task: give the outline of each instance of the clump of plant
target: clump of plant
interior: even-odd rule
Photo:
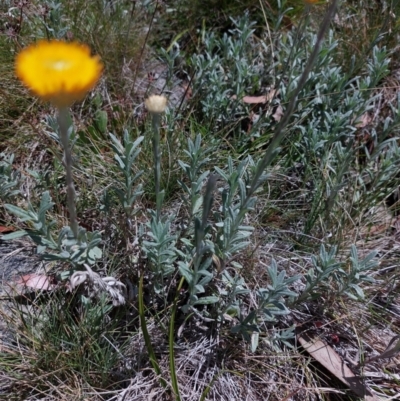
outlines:
[[[203,115],[210,123],[215,131],[224,128],[223,132],[233,131],[239,144],[243,141],[244,134],[240,121],[249,117],[251,109],[250,105],[244,103],[242,99],[246,96],[263,94],[273,83],[272,71],[274,63],[272,54],[260,43],[254,37],[255,23],[250,21],[247,14],[237,20],[233,19],[234,28],[221,36],[213,32],[206,32],[203,36],[203,48],[199,54],[194,54],[190,60],[191,67],[195,72],[193,78],[193,89]]]
[[[5,153],[0,153],[0,198],[2,202],[10,200],[21,192],[19,190],[20,180],[20,173],[13,168],[14,154],[9,155]]]
[[[7,378],[3,390],[17,399],[29,399],[36,396],[38,389],[42,389],[43,393],[54,397],[60,390],[67,396],[74,397],[86,387],[86,391],[95,393],[97,389],[115,386],[117,374],[120,370],[120,350],[121,346],[120,333],[117,329],[118,321],[109,319],[110,312],[113,307],[108,298],[101,295],[95,299],[86,298],[77,291],[59,290],[50,296],[44,292],[33,299],[22,297],[19,302],[14,302],[6,308],[2,307],[1,316],[11,330],[7,333],[8,337],[3,341],[0,356],[0,362]],[[22,379],[20,362],[23,364],[24,375]]]
[[[277,75],[271,78],[277,98],[274,106],[281,106],[283,114],[272,122],[262,116],[252,132],[263,152],[223,158],[220,151],[205,141],[200,134],[190,137],[173,166],[179,169],[182,210],[168,209],[162,177],[166,174],[162,156],[166,146],[163,140],[163,121],[168,103],[164,95],[150,95],[144,103],[151,119],[151,130],[141,135],[130,129],[105,135],[104,121],[102,132],[107,139],[108,177],[98,202],[111,234],[114,228],[125,235],[105,238],[103,230],[91,231],[82,225],[77,212],[77,197],[74,180],[79,164],[74,162],[71,141],[72,126],[68,123],[68,107],[94,87],[100,76],[101,63],[86,47],[62,42],[42,42],[21,52],[17,59],[17,73],[26,85],[43,100],[50,100],[57,109],[58,125],[53,135],[64,154],[66,204],[69,224],[61,228],[48,214],[54,205],[49,191],[42,193],[39,204],[29,200],[24,207],[9,203],[5,206],[23,226],[23,230],[4,237],[10,239],[26,234],[33,240],[44,259],[55,262],[58,270],[49,295],[52,302],[40,305],[37,298],[24,328],[29,331],[28,348],[38,342],[51,344],[43,352],[45,358],[34,365],[41,369],[56,369],[60,366],[52,360],[58,351],[64,375],[95,371],[93,385],[103,386],[112,379],[106,373],[124,359],[117,337],[111,336],[112,322],[121,319],[120,331],[128,338],[140,331],[145,357],[137,350],[137,362],[130,365],[130,375],[136,375],[143,367],[150,368],[159,385],[178,400],[182,398],[176,362],[176,349],[183,332],[194,333],[200,325],[206,333],[224,332],[249,342],[254,353],[258,348],[260,335],[268,333],[273,348],[293,346],[294,327],[283,320],[293,309],[328,292],[335,297],[364,298],[361,283],[371,281],[370,271],[375,268],[375,252],[362,259],[353,245],[349,258],[338,257],[335,246],[321,246],[319,255],[311,258],[312,267],[304,274],[290,274],[280,262],[271,257],[262,267],[266,282],[250,282],[251,268],[242,255],[250,246],[255,224],[248,218],[256,213],[260,198],[274,177],[267,169],[279,160],[285,170],[303,161],[315,179],[314,187],[322,186],[311,201],[309,220],[314,224],[313,212],[327,225],[342,195],[343,184],[381,177],[380,185],[393,174],[388,164],[383,176],[366,174],[357,177],[353,168],[360,151],[366,149],[357,143],[354,125],[369,106],[367,98],[361,97],[359,85],[370,89],[386,71],[386,53],[378,48],[369,66],[373,79],[342,77],[340,67],[328,69],[333,40],[320,47],[337,5],[333,1],[317,35],[305,34],[304,48],[289,52],[294,40],[290,34],[286,34],[286,42],[276,52],[291,68],[283,71],[276,66]],[[197,89],[201,92],[201,109],[219,129],[236,121],[250,111],[238,102],[249,90],[260,90],[264,84],[259,76],[269,73],[261,65],[270,56],[260,55],[251,66],[247,64],[246,42],[252,39],[252,26],[247,19],[241,19],[232,33],[219,39],[211,35],[207,36],[209,51],[204,57],[193,57],[193,65],[204,64],[197,77]],[[151,135],[152,169],[148,171],[137,166],[143,162],[144,135]],[[367,161],[386,160],[386,153],[394,140],[377,143],[381,153],[366,153]],[[140,204],[148,180],[154,184],[154,203]],[[109,251],[112,240],[121,248],[117,257]],[[229,72],[224,70],[220,60],[226,60],[236,67]],[[203,385],[201,398],[205,399],[211,385]],[[110,273],[108,266],[118,264],[118,275]],[[167,350],[168,368],[162,363],[163,350]],[[52,294],[65,295],[67,304]],[[318,175],[320,164],[328,166]],[[266,134],[262,131],[266,126],[272,130]],[[223,73],[228,79],[220,81]],[[218,155],[218,163],[211,162]]]
[[[393,105],[391,116],[384,119],[373,119],[373,109],[382,99],[383,94],[375,94],[376,88],[389,73],[389,67],[392,54],[384,47],[374,46],[356,77],[346,66],[338,64],[337,57],[340,42],[331,30],[320,50],[315,64],[298,95],[298,99],[288,122],[290,128],[283,146],[282,157],[276,157],[276,166],[285,167],[288,185],[278,185],[274,197],[284,200],[295,209],[304,208],[306,217],[304,221],[305,233],[319,236],[334,229],[346,230],[350,220],[362,215],[370,208],[382,203],[400,184],[397,176],[398,148],[393,132],[398,123],[399,114]],[[269,145],[281,119],[285,115],[303,74],[304,66],[315,44],[316,35],[303,28],[296,31],[275,33],[273,45],[266,45],[269,41],[253,43],[253,25],[245,17],[235,22],[236,28],[221,36],[213,33],[205,34],[203,40],[205,52],[191,57],[191,66],[194,70],[194,93],[198,95],[200,106],[207,119],[213,121],[215,132],[223,132],[240,150],[240,155],[254,152],[262,154]],[[355,65],[358,61],[353,57],[350,61]],[[343,214],[343,205],[346,205],[347,212]],[[279,62],[273,60],[278,56]]]

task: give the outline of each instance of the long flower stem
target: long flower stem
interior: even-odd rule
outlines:
[[[159,129],[160,127],[160,120],[161,118],[159,113],[152,113],[153,139],[153,146],[154,168],[155,185],[156,207],[156,218],[158,222],[160,218],[161,208],[163,197],[160,191],[161,167],[160,145],[159,147],[160,139]]]
[[[158,377],[162,386],[166,389],[168,386],[165,380],[161,376],[161,370],[156,357],[151,341],[147,326],[144,307],[143,292],[144,292],[143,285],[143,277],[144,275],[142,271],[139,283],[138,304],[139,302],[139,314],[142,331],[145,343],[149,356],[149,358],[154,370]]]
[[[58,111],[58,118],[60,137],[64,152],[64,164],[66,172],[67,196],[67,205],[69,212],[70,226],[73,234],[76,239],[78,238],[78,226],[76,209],[75,202],[75,198],[76,196],[72,172],[72,157],[71,150],[69,145],[68,128],[68,108],[60,108]]]
[[[180,395],[179,388],[176,371],[175,363],[174,344],[175,324],[175,320],[177,308],[177,304],[179,299],[180,291],[185,280],[183,276],[180,281],[178,286],[173,304],[170,321],[169,332],[169,356],[170,372],[172,385],[175,395],[177,401],[181,401]]]

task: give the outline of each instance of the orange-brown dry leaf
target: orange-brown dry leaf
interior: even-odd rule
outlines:
[[[358,128],[363,128],[370,124],[372,122],[372,118],[368,113],[364,113],[356,122],[355,126]]]
[[[357,395],[364,398],[365,401],[380,401],[364,383],[360,377],[355,375],[336,352],[333,348],[318,339],[312,339],[304,334],[299,334],[297,337],[303,348],[316,360]]]
[[[284,113],[283,114],[283,109],[281,105],[279,105],[276,110],[274,114],[272,116],[276,122],[279,122],[281,119]]]
[[[28,274],[18,278],[13,282],[7,284],[14,289],[13,290],[19,293],[23,293],[26,289],[41,290],[51,290],[55,288],[55,286],[52,281],[52,278],[44,274]]]
[[[15,231],[15,228],[14,228],[10,226],[0,226],[0,233],[6,233]]]

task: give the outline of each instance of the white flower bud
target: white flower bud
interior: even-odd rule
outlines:
[[[156,95],[152,95],[144,101],[147,109],[150,113],[160,114],[164,112],[166,108],[167,104],[167,98],[164,96]]]

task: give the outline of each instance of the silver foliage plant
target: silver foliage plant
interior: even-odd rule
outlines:
[[[274,77],[287,107],[286,113],[278,123],[262,117],[250,135],[255,140],[267,129],[272,133],[265,142],[265,150],[257,159],[245,154],[239,162],[228,156],[212,166],[213,147],[203,144],[201,134],[188,139],[183,158],[177,162],[181,173],[179,184],[183,192],[182,198],[188,225],[177,227],[173,224],[179,216],[167,212],[164,202],[165,192],[162,186],[160,122],[165,106],[153,112],[153,144],[156,210],[142,210],[138,204],[144,189],[141,180],[144,171],[135,168],[140,160],[144,138],[125,130],[121,139],[116,135],[109,135],[117,177],[101,196],[101,209],[110,214],[115,206],[123,217],[121,221],[128,228],[140,211],[147,218],[137,231],[140,257],[133,273],[140,277],[142,289],[146,278],[148,292],[167,301],[182,292],[179,309],[187,317],[217,324],[230,323],[233,332],[250,341],[253,350],[257,347],[259,333],[266,327],[271,327],[300,303],[316,299],[329,287],[337,294],[357,299],[364,297],[360,283],[371,280],[370,271],[376,267],[375,252],[360,261],[354,245],[348,258],[339,258],[334,247],[322,246],[319,255],[312,258],[312,266],[305,275],[290,275],[273,258],[265,269],[269,281],[259,288],[252,288],[246,280],[246,268],[241,261],[243,253],[250,247],[254,229],[246,218],[255,211],[258,193],[270,177],[266,171],[276,158],[290,121],[303,136],[299,145],[315,158],[325,159],[325,147],[337,152],[337,160],[344,163],[343,150],[353,143],[353,129],[348,127],[344,139],[338,133],[349,119],[349,113],[361,97],[361,87],[350,93],[351,86],[376,84],[376,80],[347,82],[342,89],[346,96],[326,104],[323,121],[315,112],[317,104],[297,100],[302,91],[318,92],[322,96],[326,88],[319,87],[318,81],[325,74],[330,85],[344,79],[339,69],[325,70],[330,59],[324,60],[334,48],[331,42],[320,51],[322,39],[329,24],[324,24],[317,35],[307,35],[312,52],[308,59],[300,53],[302,69],[285,84],[285,77]],[[106,293],[113,305],[122,305],[126,299],[126,286],[121,280],[95,272],[98,262],[107,262],[112,256],[103,252],[104,239],[98,231],[89,232],[79,226],[75,236],[69,227],[58,228],[48,216],[54,205],[49,192],[44,191],[38,205],[29,203],[26,209],[6,203],[7,210],[31,228],[8,235],[8,239],[29,234],[44,258],[69,264],[71,270],[66,276],[70,290],[84,289],[86,296],[94,298],[98,293]],[[221,39],[209,34],[205,38],[206,56],[192,58],[192,66],[198,69],[195,88],[208,91],[202,101],[203,110],[221,126],[248,112],[244,107],[232,102],[232,96],[242,97],[251,86],[263,86],[263,54],[250,65],[246,48],[253,32],[253,25],[244,19],[237,22],[231,36],[225,34]],[[339,182],[349,182],[351,176],[339,171],[332,180],[328,198],[324,199],[327,211],[332,208],[340,189]],[[385,52],[375,51],[372,72],[380,76],[386,72]],[[289,344],[294,329],[290,327],[274,333],[271,343]],[[371,105],[365,99],[363,108],[355,109],[356,118]],[[291,43],[282,45],[280,52],[288,55]],[[221,60],[231,60],[235,68],[228,70]],[[231,92],[223,86],[236,81],[237,85]],[[3,181],[10,177],[10,170],[2,169]],[[310,72],[316,59],[319,73]],[[319,142],[313,133],[324,132]],[[296,290],[299,281],[303,283],[303,291]],[[308,126],[299,123],[308,116]],[[387,166],[388,175],[395,171]],[[255,307],[249,309],[250,299]],[[388,142],[384,146],[395,147]],[[350,110],[342,109],[346,104]]]

